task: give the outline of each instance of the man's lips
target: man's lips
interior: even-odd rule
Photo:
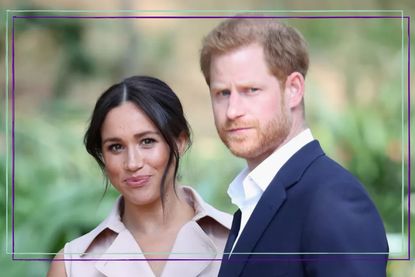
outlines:
[[[235,128],[230,128],[226,130],[229,133],[236,133],[246,131],[252,129],[251,127],[239,127]]]
[[[126,178],[125,181],[126,184],[131,187],[140,187],[146,185],[149,181],[151,177],[151,175],[141,175],[139,176],[134,176]]]

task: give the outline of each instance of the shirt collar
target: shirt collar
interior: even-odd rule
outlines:
[[[249,173],[249,170],[247,166],[246,166],[235,178],[231,183],[227,191],[228,194],[231,199],[231,202],[239,207],[240,207],[247,197],[243,188],[243,183]]]
[[[205,217],[209,217],[213,219],[221,225],[230,230],[232,219],[232,215],[219,211],[203,200],[201,196],[193,189],[187,186],[182,186],[178,188],[183,192],[184,199],[195,209],[195,214],[192,220],[197,222],[199,220]],[[85,245],[84,249],[81,249],[80,253],[85,253],[89,247],[94,241],[104,230],[109,229],[118,234],[127,229],[121,220],[121,214],[120,214],[123,204],[123,197],[119,196],[110,213],[105,220],[100,223],[97,227],[87,234],[79,238],[85,242],[80,245]]]
[[[248,201],[258,199],[266,189],[283,165],[299,150],[314,139],[310,130],[311,129],[305,129],[271,154],[254,169],[250,173],[248,167],[245,167],[241,172],[231,183],[228,189],[228,193],[233,203],[239,207],[243,206]]]
[[[261,189],[263,192],[267,188],[269,184],[284,164],[299,150],[305,145],[310,142],[314,139],[311,133],[310,129],[306,129],[297,135],[285,144],[279,148],[275,151],[262,162],[253,170],[249,174],[254,181]]]

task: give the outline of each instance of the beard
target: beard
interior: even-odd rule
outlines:
[[[219,136],[223,142],[235,156],[249,160],[257,159],[262,157],[265,158],[277,149],[284,141],[288,136],[291,129],[292,120],[289,116],[288,112],[282,110],[279,116],[263,124],[259,120],[241,121],[228,121],[220,128],[218,128]],[[231,134],[226,130],[238,128],[243,128],[248,127],[252,128],[241,134]]]

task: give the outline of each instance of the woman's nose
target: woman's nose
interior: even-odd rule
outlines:
[[[136,171],[141,168],[143,167],[143,160],[141,155],[137,149],[130,149],[127,151],[127,155],[125,165],[126,169],[130,171]]]

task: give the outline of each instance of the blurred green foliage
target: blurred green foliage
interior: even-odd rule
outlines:
[[[82,139],[94,103],[99,94],[113,82],[138,72],[170,79],[174,72],[180,72],[186,81],[193,77],[184,60],[176,63],[181,50],[187,58],[186,45],[198,50],[203,33],[196,28],[191,41],[183,40],[176,43],[180,30],[176,33],[162,27],[151,30],[137,28],[131,23],[101,22],[97,24],[75,19],[57,20],[28,20],[20,20],[16,28],[16,60],[17,82],[16,91],[14,199],[11,196],[11,149],[0,148],[0,173],[1,195],[6,195],[6,184],[9,198],[1,197],[0,204],[4,211],[8,203],[8,237],[3,239],[1,245],[11,251],[11,224],[14,223],[14,236],[16,258],[48,258],[61,249],[65,243],[91,230],[103,219],[111,208],[118,193],[111,188],[103,198],[105,180],[97,165],[84,149]],[[287,21],[301,30],[310,44],[311,66],[306,98],[307,116],[312,131],[328,154],[347,168],[362,181],[379,209],[388,233],[402,233],[402,175],[406,186],[407,164],[401,159],[407,160],[406,145],[407,111],[401,99],[401,64],[400,25],[383,20],[369,22],[316,20],[308,21]],[[244,162],[232,156],[215,134],[208,136],[196,134],[194,145],[183,158],[180,170],[180,183],[194,186],[206,200],[218,208],[232,213],[236,209],[231,204],[226,194],[228,184],[244,166]],[[0,262],[3,276],[44,276],[49,263],[11,261],[10,256],[3,253]],[[46,70],[38,63],[39,71],[24,68],[35,62],[42,48],[49,53],[44,63],[54,65]],[[409,276],[410,270],[394,264],[388,268],[388,276]],[[5,142],[7,136],[11,145],[11,122],[7,122],[8,135],[3,127],[0,131],[0,141]],[[27,44],[40,33],[45,39],[42,45]],[[194,130],[204,129],[207,122],[201,122]],[[198,63],[196,56],[189,58],[190,63]],[[14,221],[10,209],[14,200]],[[189,92],[200,89],[204,84],[196,88],[189,88]],[[190,92],[182,99],[194,97]],[[204,108],[210,109],[210,104],[206,102]],[[405,115],[402,127],[402,108]],[[5,212],[0,219],[5,223]],[[9,160],[4,159],[8,150]],[[404,208],[404,219],[408,213]],[[9,172],[4,171],[7,163]],[[5,183],[7,173],[9,184]]]

